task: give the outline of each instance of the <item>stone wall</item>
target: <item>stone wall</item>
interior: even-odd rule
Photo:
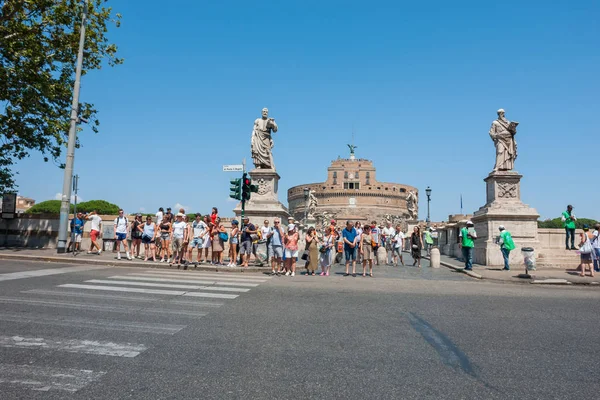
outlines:
[[[466,220],[452,224],[448,224],[442,227],[438,227],[439,236],[439,240],[438,244],[441,254],[461,258],[462,256],[459,244],[459,232],[466,224]],[[538,228],[537,233],[539,244],[534,247],[537,257],[545,255],[552,255],[557,251],[563,250],[565,246],[565,231],[562,229],[554,229]],[[511,254],[510,261],[520,264],[522,263],[522,257],[520,249],[523,245],[519,241],[519,237],[514,237],[516,248]],[[579,242],[578,237],[582,230],[576,230],[576,245]],[[510,232],[510,225],[506,227]],[[499,246],[498,253],[500,253]]]

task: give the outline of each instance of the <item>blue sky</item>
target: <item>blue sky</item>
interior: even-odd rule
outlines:
[[[558,217],[568,203],[574,204],[576,215],[600,219],[597,156],[600,145],[597,117],[600,106],[600,4],[596,1],[431,1],[261,1],[205,1],[111,0],[114,11],[123,14],[123,26],[108,33],[126,60],[122,66],[92,72],[82,79],[81,99],[96,104],[101,124],[99,135],[87,128],[79,135],[83,147],[76,152],[75,170],[80,176],[80,195],[84,200],[104,199],[118,204],[128,212],[154,211],[160,206],[186,205],[191,211],[207,212],[215,205],[223,215],[233,215],[234,202],[228,199],[229,180],[238,175],[222,172],[222,165],[240,163],[245,156],[250,164],[251,125],[266,106],[279,125],[274,148],[275,163],[281,177],[279,199],[286,205],[286,189],[299,184],[324,181],[330,160],[347,155],[353,127],[356,133],[357,156],[374,160],[379,180],[403,183],[420,188],[420,218],[426,218],[425,187],[432,186],[431,220],[438,221],[460,211],[460,194],[466,211],[475,211],[485,203],[485,177],[492,170],[495,154],[488,130],[498,108],[504,108],[509,119],[519,121],[517,170],[524,175],[521,187],[523,201],[537,209],[543,218]],[[54,198],[62,189],[63,171],[35,154],[17,165],[19,193],[40,201]]]

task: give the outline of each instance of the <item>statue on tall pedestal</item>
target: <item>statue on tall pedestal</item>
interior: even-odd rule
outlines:
[[[418,207],[417,209],[418,200],[417,196],[415,192],[411,190],[408,194],[406,199],[407,201],[407,207],[409,218],[413,219],[411,220],[416,220],[418,217]]]
[[[510,122],[505,117],[505,112],[502,108],[497,111],[498,116],[497,120],[493,121],[489,134],[495,144],[496,150],[496,160],[493,172],[500,171],[508,171],[514,169],[514,163],[517,157],[517,146],[515,138],[518,122]]]
[[[262,111],[262,117],[255,120],[251,141],[251,155],[256,169],[275,169],[272,153],[273,144],[272,133],[277,132],[278,127],[273,118],[268,118],[268,109],[264,108]]]
[[[307,217],[310,219],[314,219],[314,214],[316,210],[318,203],[318,201],[315,195],[316,192],[314,190],[310,190],[309,194],[308,203]]]

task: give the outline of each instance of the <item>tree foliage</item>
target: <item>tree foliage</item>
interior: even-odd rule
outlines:
[[[561,218],[548,219],[543,221],[538,221],[538,228],[548,228],[563,229],[564,227],[563,223]],[[575,222],[576,228],[579,229],[583,228],[583,225],[588,225],[591,229],[598,221],[592,219],[584,218],[578,218]]]
[[[46,162],[50,160],[63,167],[59,159],[68,139],[73,86],[75,78],[75,66],[78,49],[83,0],[0,0],[0,192],[15,187],[13,166],[15,162],[28,156],[31,151],[39,151]],[[85,0],[89,6],[84,52],[82,76],[91,70],[100,69],[105,62],[112,67],[124,61],[116,56],[117,47],[109,42],[106,35],[109,25],[120,26],[120,14],[112,15],[112,9],[104,5],[109,0]],[[97,111],[91,103],[84,102],[79,104],[79,115],[88,120],[94,132],[98,132]]]
[[[88,213],[92,211],[96,210],[98,214],[105,215],[117,215],[119,210],[120,209],[118,205],[110,203],[104,200],[89,200],[91,201],[84,202],[77,204],[77,210]]]
[[[24,212],[27,214],[60,214],[61,200],[49,200],[48,201],[44,201],[36,204]],[[74,208],[72,203],[70,206],[70,212],[73,212]]]

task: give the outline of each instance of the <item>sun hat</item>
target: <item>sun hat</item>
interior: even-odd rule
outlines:
[[[182,217],[185,215],[181,213],[179,213],[175,215],[177,216],[175,217]]]
[[[505,230],[505,227],[502,225],[501,224],[498,228],[500,229],[498,230]]]
[[[472,221],[470,220],[469,219],[466,223],[466,225],[474,225]]]

